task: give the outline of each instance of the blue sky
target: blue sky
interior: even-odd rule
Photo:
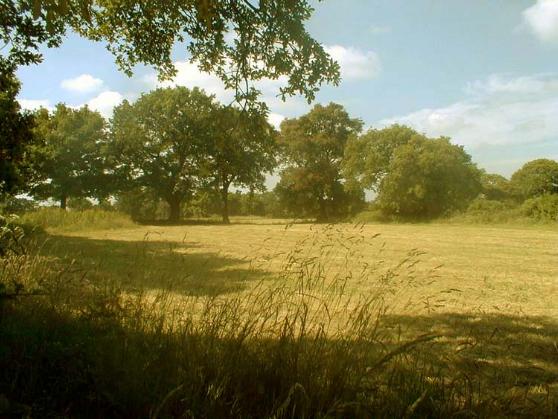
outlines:
[[[334,101],[343,104],[353,116],[362,118],[368,127],[382,127],[396,122],[404,123],[432,136],[446,135],[465,147],[482,168],[508,176],[525,162],[540,157],[558,159],[558,0],[325,0],[316,4],[316,12],[308,26],[310,31],[341,64],[343,80],[339,87],[324,87],[318,96],[318,103]],[[124,98],[133,99],[159,85],[153,69],[138,66],[132,79],[118,71],[113,58],[101,44],[69,36],[61,48],[44,51],[45,59],[42,64],[21,69],[18,73],[23,85],[19,98],[24,107],[51,106],[61,101],[76,106],[86,104],[110,117],[112,108]],[[198,85],[225,101],[230,95],[215,78],[197,71],[181,48],[176,48],[175,58],[179,72],[175,80],[165,84]],[[310,108],[301,98],[293,98],[284,103],[275,98],[278,82],[266,81],[260,85],[272,113],[269,119],[276,124],[283,118],[301,115]]]

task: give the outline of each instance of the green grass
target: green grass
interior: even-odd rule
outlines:
[[[120,213],[95,209],[80,211],[65,211],[58,208],[50,207],[31,212],[25,213],[21,218],[21,222],[39,227],[46,230],[67,231],[99,230],[106,229],[114,229],[125,228],[134,226],[134,224],[128,216]]]
[[[19,416],[184,417],[554,417],[558,412],[558,309],[554,302],[558,289],[558,230],[540,227],[495,227],[439,224],[347,225],[276,224],[260,219],[242,219],[242,224],[222,225],[138,226],[116,229],[70,231],[53,229],[35,252],[3,259],[0,281],[16,276],[41,295],[2,300],[0,326],[0,393],[10,405],[5,411]]]

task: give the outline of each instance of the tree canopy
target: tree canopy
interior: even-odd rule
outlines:
[[[288,119],[282,122],[280,140],[284,157],[284,168],[281,173],[281,178],[276,190],[285,204],[292,209],[314,216],[321,220],[326,220],[340,215],[349,203],[350,199],[344,188],[341,172],[341,165],[344,154],[345,146],[350,137],[357,134],[361,131],[363,123],[358,119],[351,118],[342,106],[331,102],[328,106],[315,105],[310,112],[300,118]]]
[[[448,138],[429,139],[425,137],[415,136],[407,143],[395,149],[389,168],[380,185],[378,199],[379,206],[385,213],[414,218],[430,218],[442,215],[447,212],[457,209],[465,208],[471,200],[477,196],[481,190],[480,181],[480,172],[462,147],[452,144]]]
[[[481,181],[482,193],[485,199],[491,200],[502,201],[510,198],[510,194],[511,190],[510,181],[503,176],[498,174],[488,173],[482,170],[481,175]]]
[[[371,129],[362,135],[358,136],[352,136],[347,143],[343,164],[343,172],[347,180],[348,186],[352,188],[361,188],[374,190],[377,192],[381,181],[388,172],[396,149],[410,142],[414,138],[422,136],[410,127],[395,124],[389,127],[382,129]]]
[[[111,149],[121,181],[126,183],[149,188],[160,198],[166,201],[170,208],[169,220],[175,221],[179,219],[181,205],[185,199],[191,196],[196,186],[200,183],[201,168],[204,163],[205,151],[211,142],[212,122],[213,112],[217,105],[213,96],[209,96],[197,87],[191,90],[184,87],[158,89],[143,95],[133,105],[126,101],[115,109],[112,121],[112,140]]]
[[[213,185],[217,187],[220,193],[222,204],[222,218],[225,223],[229,222],[228,194],[230,185],[250,188],[251,190],[264,188],[265,174],[275,168],[277,147],[275,131],[267,121],[265,115],[253,111],[248,113],[231,106],[220,106],[214,113],[212,120],[213,124],[211,138],[208,144],[205,167]]]
[[[79,109],[72,109],[60,103],[51,115],[45,108],[38,111],[36,115],[37,126],[34,133],[43,142],[34,164],[34,168],[41,180],[31,185],[31,193],[38,198],[42,199],[53,198],[59,201],[62,209],[66,208],[68,198],[83,198],[87,197],[102,198],[110,194],[111,186],[107,172],[102,150],[106,145],[106,122],[99,113],[91,110],[85,106]]]
[[[11,71],[0,71],[0,196],[5,193],[14,193],[21,187],[25,179],[29,177],[29,162],[30,147],[34,140],[32,130],[35,123],[30,113],[22,111],[16,97],[19,91],[19,83]]]
[[[34,170],[40,175],[40,180],[31,187],[32,194],[41,199],[53,198],[59,201],[62,209],[66,208],[68,198],[76,198],[87,197],[102,198],[108,195],[111,189],[110,178],[107,172],[102,150],[106,145],[106,122],[100,114],[85,107],[76,110],[59,103],[51,115],[46,109],[41,109],[36,115],[37,126],[35,130],[35,135],[44,142],[34,164]]]
[[[537,159],[527,163],[513,174],[510,181],[512,189],[515,195],[521,199],[529,198],[545,194],[558,193],[558,162],[548,159]]]
[[[218,75],[227,87],[235,90],[238,101],[255,102],[258,92],[251,82],[266,78],[285,78],[287,83],[279,92],[283,97],[299,93],[311,101],[322,83],[339,83],[339,66],[325,52],[322,45],[310,36],[304,25],[314,11],[309,0],[288,1],[278,0],[251,1],[247,0],[149,0],[135,1],[113,0],[6,0],[0,4],[0,39],[10,47],[5,59],[12,66],[39,62],[42,58],[38,48],[43,44],[53,48],[60,45],[67,30],[71,30],[90,40],[106,42],[108,49],[114,54],[118,66],[130,75],[135,64],[142,63],[156,67],[163,79],[174,75],[176,70],[171,57],[173,47],[183,44],[191,61],[197,63],[200,69]]]

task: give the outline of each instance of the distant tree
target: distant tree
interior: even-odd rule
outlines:
[[[34,120],[30,113],[22,111],[16,98],[20,85],[14,74],[10,71],[3,71],[0,67],[0,197],[5,194],[17,192],[23,185],[25,180],[29,178],[29,163],[30,148],[35,140],[33,134]]]
[[[160,198],[169,204],[169,221],[179,221],[182,203],[193,194],[202,177],[202,166],[206,164],[206,160],[211,142],[214,112],[217,105],[212,96],[197,88],[191,90],[184,87],[158,89],[143,95],[133,105],[126,101],[115,109],[112,121],[111,150],[122,189],[132,189],[136,187],[148,187]]]
[[[88,197],[103,198],[108,194],[111,188],[111,184],[105,171],[106,167],[102,154],[102,148],[106,143],[106,122],[100,114],[85,107],[76,110],[59,103],[52,114],[43,108],[36,115],[37,126],[35,131],[37,136],[43,140],[44,144],[39,156],[34,163],[34,167],[41,179],[32,186],[31,191],[34,196],[41,199],[53,198],[59,201],[61,209],[66,209],[68,198],[77,198]]]
[[[510,181],[503,176],[496,174],[486,173],[485,171],[481,171],[481,191],[485,199],[491,200],[502,201],[510,198],[510,192],[511,190]]]
[[[558,193],[558,162],[548,159],[537,159],[527,163],[512,175],[510,182],[513,193],[521,200],[546,194]]]
[[[275,131],[267,121],[265,115],[254,112],[245,112],[230,106],[224,106],[217,109],[212,118],[213,124],[211,141],[207,144],[207,156],[205,160],[205,168],[212,184],[218,189],[221,197],[222,208],[221,215],[224,223],[229,223],[229,207],[228,202],[230,185],[260,190],[264,188],[265,174],[271,172],[276,164],[277,145]]]
[[[227,87],[235,89],[239,100],[255,101],[257,91],[246,81],[284,77],[288,83],[281,91],[282,95],[302,94],[311,101],[322,82],[339,82],[339,67],[325,52],[322,45],[310,36],[304,25],[314,11],[309,0],[288,1],[278,0],[257,1],[243,0],[155,0],[148,1],[88,0],[48,1],[44,0],[5,0],[0,3],[0,38],[9,48],[4,56],[9,63],[17,65],[41,62],[39,48],[45,44],[49,47],[58,47],[68,29],[90,40],[103,41],[115,56],[118,66],[129,74],[135,64],[142,63],[155,66],[164,78],[175,74],[172,52],[176,44],[185,43],[192,62],[197,62],[201,70],[213,73],[222,79]]]
[[[351,118],[341,105],[331,103],[327,106],[317,105],[307,114],[295,119],[287,119],[282,122],[280,140],[284,154],[285,166],[281,173],[281,178],[276,190],[282,203],[294,214],[307,216],[314,216],[321,222],[344,214],[355,195],[347,193],[344,188],[341,167],[345,146],[350,137],[359,133],[363,126],[362,120]]]
[[[397,148],[394,153],[387,173],[383,178],[379,188],[378,203],[384,213],[416,218],[432,218],[453,210],[465,208],[479,193],[481,189],[480,180],[480,172],[472,161],[470,156],[459,146],[451,144],[448,138],[430,139],[419,137],[413,137],[408,143]]]
[[[347,180],[347,185],[352,188],[373,190],[377,192],[381,182],[388,172],[395,152],[398,148],[409,143],[413,138],[424,137],[411,128],[397,124],[383,129],[371,129],[359,136],[352,136],[349,140],[346,147],[343,162],[343,173]]]

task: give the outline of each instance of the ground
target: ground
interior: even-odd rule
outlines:
[[[497,227],[443,224],[406,224],[353,226],[349,224],[330,226],[306,224],[293,224],[257,219],[238,219],[231,225],[140,226],[129,229],[90,231],[71,234],[55,234],[48,247],[59,255],[78,260],[89,267],[92,273],[108,275],[134,286],[153,288],[172,287],[175,291],[192,295],[212,295],[243,292],[259,281],[284,268],[289,253],[299,245],[301,254],[316,256],[322,253],[322,261],[329,276],[350,273],[353,278],[348,280],[348,289],[365,293],[368,286],[374,286],[374,278],[356,278],[363,265],[381,263],[384,270],[395,267],[411,253],[418,262],[409,272],[400,272],[401,276],[419,276],[414,280],[413,295],[436,302],[436,307],[414,307],[414,311],[457,313],[494,313],[512,315],[544,316],[558,320],[558,229],[551,227]],[[324,256],[324,245],[330,246]]]
[[[222,407],[228,409],[233,400],[248,400],[246,410],[284,402],[300,383],[319,407],[323,396],[335,405],[338,396],[352,401],[357,395],[368,394],[372,398],[360,401],[364,407],[372,400],[390,408],[385,417],[401,416],[412,405],[421,404],[423,417],[457,414],[469,417],[555,417],[558,410],[558,255],[558,229],[554,226],[483,226],[444,224],[336,225],[292,224],[280,220],[234,219],[231,225],[190,222],[183,225],[129,225],[115,229],[50,230],[42,244],[34,278],[45,278],[50,271],[53,291],[41,306],[22,299],[20,322],[12,331],[16,348],[35,348],[31,344],[22,345],[19,330],[53,329],[38,339],[38,353],[43,354],[46,338],[61,357],[60,373],[65,383],[76,371],[66,370],[67,354],[84,344],[84,336],[93,336],[83,361],[111,394],[112,385],[127,377],[130,387],[119,396],[125,401],[133,393],[155,405],[182,381],[195,389],[221,387],[240,392],[222,397]],[[246,385],[268,386],[283,385],[271,401],[246,390]],[[329,384],[361,374],[367,378],[350,384],[352,393],[336,393]],[[32,351],[9,364],[18,378],[20,363],[43,359]],[[112,406],[113,402],[96,393],[96,403]],[[200,411],[206,411],[209,399],[201,394]],[[61,339],[71,340],[67,350],[59,351]],[[151,382],[162,382],[155,396]],[[80,385],[91,378],[87,374],[76,381]],[[121,291],[113,298],[112,283]],[[28,400],[36,398],[30,390]]]

